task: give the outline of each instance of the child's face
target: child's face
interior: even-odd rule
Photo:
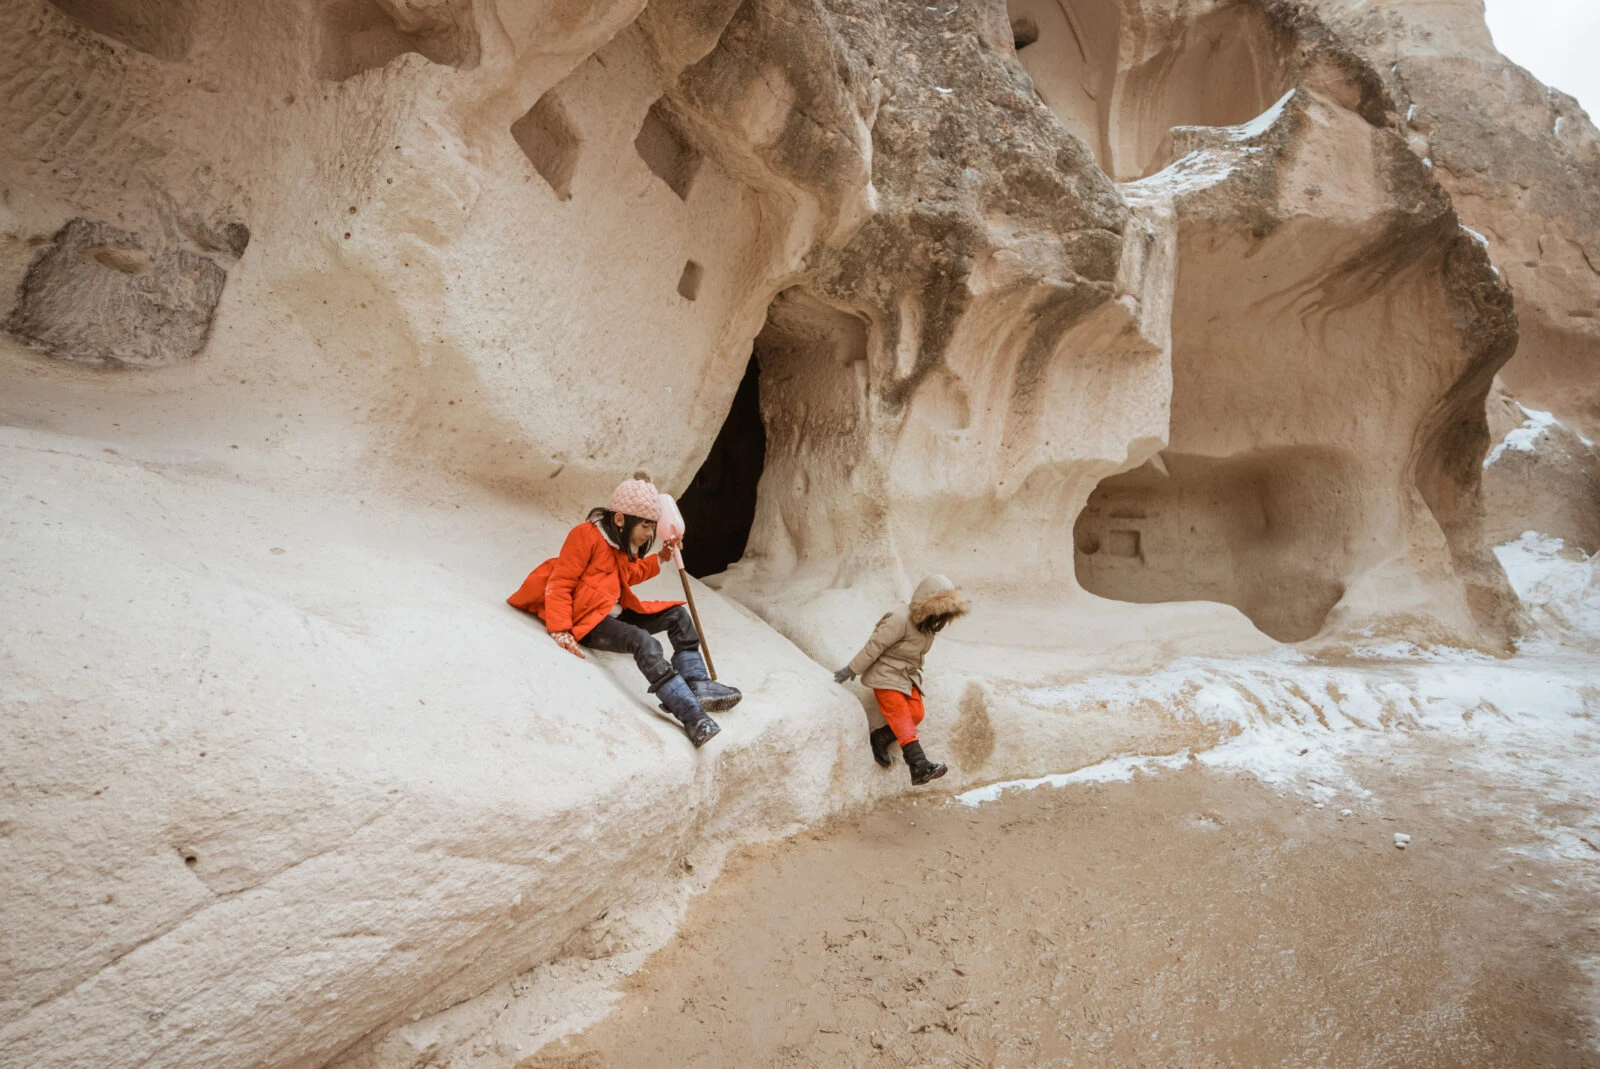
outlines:
[[[648,544],[655,538],[657,530],[657,522],[645,520],[639,523],[634,529],[630,541],[634,550],[641,549]],[[616,521],[620,527],[624,521],[619,513]]]

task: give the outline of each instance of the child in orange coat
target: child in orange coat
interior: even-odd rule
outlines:
[[[884,767],[891,765],[890,745],[898,740],[907,763],[913,785],[921,785],[946,774],[947,766],[927,759],[918,738],[918,726],[924,717],[921,667],[937,633],[969,610],[968,601],[952,581],[941,575],[929,575],[918,586],[908,606],[881,617],[866,645],[848,665],[835,672],[835,681],[842,684],[859,675],[864,685],[872,689],[887,725],[871,732],[870,742],[875,760]]]
[[[656,536],[661,496],[647,472],[639,471],[619,485],[606,507],[592,510],[586,521],[570,531],[559,556],[541,564],[508,600],[511,605],[541,617],[555,642],[568,652],[583,659],[582,647],[632,655],[660,704],[679,721],[696,749],[722,730],[706,712],[730,709],[743,698],[737,690],[712,680],[700,651],[700,641],[690,614],[679,601],[642,602],[630,588],[659,574],[662,560],[670,560],[677,547],[671,543],[655,555],[646,556]],[[654,635],[665,631],[675,651],[669,663]]]

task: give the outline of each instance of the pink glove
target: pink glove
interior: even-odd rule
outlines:
[[[560,632],[552,632],[551,637],[561,648],[581,659],[587,659],[578,642],[569,630]]]

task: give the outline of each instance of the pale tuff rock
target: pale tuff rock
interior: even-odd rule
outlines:
[[[1573,98],[1547,87],[1497,53],[1484,25],[1480,4],[1461,0],[1448,3],[1401,2],[1379,6],[1345,0],[1321,0],[1316,5],[1348,46],[1370,59],[1406,116],[1403,128],[1413,151],[1433,164],[1463,221],[1483,243],[1516,295],[1520,345],[1499,376],[1508,395],[1531,409],[1551,413],[1570,433],[1592,441],[1600,438],[1600,140],[1590,119]],[[1566,474],[1551,474],[1547,490],[1533,485],[1547,481],[1546,470],[1516,470],[1514,477],[1525,485],[1511,493],[1512,501],[1526,502],[1525,493],[1544,497],[1558,514],[1600,513],[1593,458],[1578,462],[1587,475],[1571,471],[1571,461],[1559,461]],[[1491,522],[1502,535],[1523,521],[1516,518],[1518,505],[1493,492],[1487,501]],[[1577,535],[1571,519],[1551,517],[1569,538]],[[1512,471],[1527,466],[1527,458],[1514,458],[1502,481],[1513,478]],[[1564,454],[1572,452],[1572,442],[1559,447]]]
[[[1490,431],[1498,441],[1485,459],[1483,480],[1487,539],[1496,546],[1509,542],[1532,530],[1591,555],[1600,553],[1600,449],[1549,413],[1518,404],[1500,390],[1490,396]]]
[[[1216,742],[1185,710],[1186,692],[1038,705],[1027,696],[1088,672],[1140,673],[1173,657],[1261,655],[1287,640],[1346,650],[1378,638],[1506,650],[1521,618],[1492,547],[1522,523],[1582,546],[1592,424],[1594,133],[1582,115],[1494,57],[1471,11],[1330,2],[731,0],[297,0],[291,3],[25,0],[0,7],[0,288],[11,296],[0,341],[0,590],[7,608],[0,652],[6,965],[0,981],[0,1062],[43,1066],[446,1065],[501,1011],[529,1036],[577,1019],[548,977],[640,952],[674,923],[673,903],[732,843],[774,836],[901,786],[870,777],[861,704],[827,675],[926,571],[948,573],[974,601],[931,662],[929,740],[969,785]],[[748,696],[698,758],[611,661],[572,659],[500,600],[641,462],[681,493],[709,453],[754,355],[765,456],[743,559],[697,594],[719,670]],[[1555,422],[1485,460],[1523,420],[1484,411],[1497,371],[1514,399]],[[1538,461],[1524,493],[1499,477]]]
[[[181,247],[152,252],[132,233],[81,218],[70,221],[40,254],[20,286],[17,305],[6,327],[16,336],[62,359],[122,367],[156,367],[196,356],[205,345],[228,274],[216,259]],[[234,258],[243,253],[250,234],[243,224],[233,223],[209,238],[214,247]]]

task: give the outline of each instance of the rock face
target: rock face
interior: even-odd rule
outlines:
[[[1499,392],[1490,401],[1491,433],[1497,443],[1485,460],[1484,497],[1489,542],[1498,545],[1512,542],[1529,530],[1558,539],[1590,556],[1600,553],[1600,455],[1593,444],[1548,413],[1527,408]]]
[[[59,358],[119,367],[156,367],[196,356],[205,346],[227,273],[215,260],[182,247],[151,255],[135,234],[81,218],[70,221],[40,254],[20,286],[15,310],[6,326],[12,334]],[[230,224],[217,239],[235,259],[248,244],[248,230],[241,224]]]
[[[1466,602],[1439,616],[1455,626],[1507,624],[1508,594],[1477,529],[1477,456],[1488,442],[1480,414],[1492,374],[1509,356],[1517,335],[1509,296],[1452,212],[1448,199],[1394,129],[1390,102],[1358,61],[1302,15],[1279,30],[1302,41],[1291,62],[1301,82],[1257,121],[1219,131],[1175,128],[1168,137],[1171,166],[1126,188],[1135,201],[1173,214],[1178,234],[1178,283],[1173,315],[1173,414],[1163,462],[1103,482],[1077,524],[1080,571],[1092,591],[1133,600],[1215,600],[1237,605],[1264,631],[1284,641],[1306,640],[1324,629],[1333,610],[1346,626],[1396,612],[1407,599],[1418,613],[1438,612],[1463,592]],[[1454,572],[1463,587],[1447,591],[1422,577]],[[1397,342],[1409,359],[1392,359]]]
[[[1427,161],[1459,212],[1514,292],[1521,339],[1515,356],[1499,373],[1504,390],[1513,400],[1556,418],[1563,459],[1538,471],[1517,471],[1527,483],[1518,491],[1490,495],[1491,518],[1499,533],[1532,529],[1578,531],[1562,514],[1600,512],[1592,473],[1600,458],[1588,443],[1600,436],[1600,223],[1600,145],[1593,125],[1574,99],[1547,87],[1494,51],[1478,2],[1367,4],[1341,0],[1320,0],[1317,6],[1344,40],[1369,58],[1402,112],[1402,127],[1414,153]],[[1548,503],[1531,513],[1521,512],[1530,492]]]
[[[1491,637],[1510,628],[1515,603],[1479,531],[1478,459],[1488,445],[1482,401],[1517,339],[1510,296],[1429,169],[1408,147],[1391,97],[1372,68],[1311,12],[1291,5],[1062,5],[1013,8],[1011,37],[1061,121],[1129,181],[1112,193],[1132,214],[1092,213],[1060,259],[1059,222],[1030,211],[1032,172],[1008,173],[1002,153],[944,133],[937,149],[898,136],[902,100],[940,103],[1015,154],[1019,119],[961,103],[974,80],[988,109],[1005,93],[957,64],[958,48],[934,49],[945,66],[918,59],[914,82],[887,64],[876,74],[894,105],[880,105],[873,148],[878,211],[857,238],[873,255],[823,262],[816,277],[786,291],[755,348],[769,379],[767,421],[779,458],[795,455],[797,472],[769,460],[767,485],[801,490],[787,509],[780,491],[759,506],[747,559],[723,585],[802,641],[842,577],[884,574],[905,558],[963,572],[999,589],[1018,582],[1139,602],[1206,600],[1233,604],[1272,637],[1290,641],[1378,626]],[[864,354],[865,400],[821,386],[822,352]],[[1226,38],[1247,75],[1230,87],[1212,86],[1190,52]],[[925,13],[972,47],[994,39],[978,5]],[[897,160],[909,148],[918,214],[895,233]],[[860,505],[817,512],[816,500],[843,496],[817,476],[842,463]],[[1050,518],[1077,514],[1073,572]],[[795,413],[826,414],[827,434],[789,427]],[[968,246],[942,257],[917,236],[932,229],[948,249],[965,232]],[[1067,92],[1070,79],[1096,88],[1097,112]],[[1231,127],[1174,125],[1191,107],[1194,120],[1241,119]],[[861,320],[820,327],[818,304]],[[1006,178],[1002,205],[971,185]],[[940,182],[925,173],[946,157],[963,165]],[[1077,216],[1097,199],[1080,191],[1063,204]],[[906,265],[939,264],[933,278],[905,277]],[[940,228],[921,221],[933,204],[947,217]],[[1002,530],[1005,549],[983,549]],[[885,501],[881,519],[860,514]],[[871,458],[894,458],[883,475]],[[1398,337],[1409,358],[1391,358]]]
[[[1067,128],[1091,146],[1103,171],[1120,181],[1136,180],[1160,170],[1171,161],[1166,143],[1171,130],[1180,127],[1227,127],[1247,123],[1267,111],[1291,83],[1296,36],[1273,9],[1252,3],[1120,3],[1115,0],[1014,0],[1009,5],[1016,53],[1042,98]]]
[[[1376,635],[1505,651],[1520,611],[1491,550],[1524,523],[1593,551],[1595,133],[1584,116],[1493,54],[1474,5],[1194,0],[668,0],[296,0],[290,3],[25,0],[0,9],[0,291],[13,294],[0,339],[1,592],[9,609],[0,654],[1,1064],[441,1066],[545,963],[602,960],[646,946],[673,922],[669,902],[735,842],[772,836],[904,786],[873,775],[860,702],[828,679],[882,612],[933,569],[959,577],[978,607],[938,648],[928,735],[965,781],[1060,771],[1119,752],[1204,743],[1215,724],[1137,699],[1063,712],[1030,695],[1075,674],[1144,668],[1176,655],[1343,648]],[[698,756],[646,700],[630,663],[570,658],[501,600],[619,478],[644,462],[675,492],[706,470],[698,529],[732,565],[698,594],[719,669],[749,696]],[[1548,411],[1559,450],[1499,448],[1522,422]],[[543,991],[523,1035],[559,1026],[560,1006],[535,975],[518,990]]]

